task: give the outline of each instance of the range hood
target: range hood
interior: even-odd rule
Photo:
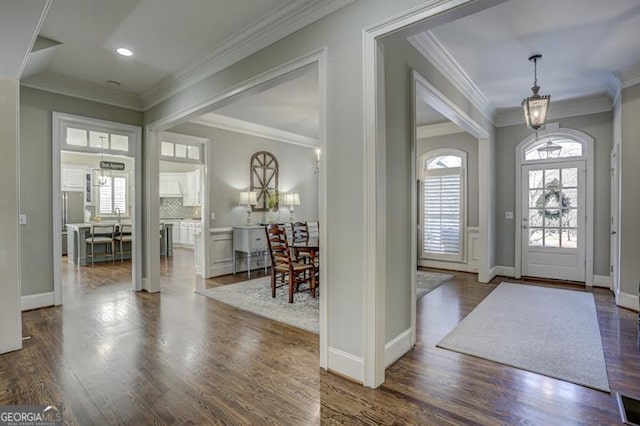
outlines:
[[[183,192],[179,180],[172,180],[168,179],[161,181],[160,187],[160,197],[178,197],[183,198]]]

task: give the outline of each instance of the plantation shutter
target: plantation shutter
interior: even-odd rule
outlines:
[[[113,201],[114,213],[117,207],[122,215],[126,213],[126,200],[127,196],[126,191],[126,177],[113,177]]]
[[[112,188],[112,177],[105,177],[106,181],[106,184],[99,187],[99,214],[111,214],[113,211]]]
[[[99,187],[99,201],[98,206],[100,215],[111,215],[116,213],[116,208],[120,210],[120,214],[127,214],[127,178],[123,176],[116,176],[114,177],[105,177],[106,181],[106,184]]]
[[[463,169],[456,168],[430,171],[424,176],[423,211],[423,257],[439,260],[463,260],[463,240],[462,236],[463,226]]]

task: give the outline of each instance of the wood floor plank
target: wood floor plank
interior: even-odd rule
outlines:
[[[369,389],[318,368],[319,351],[317,335],[245,312],[195,293],[193,251],[177,248],[174,257],[161,260],[161,294],[134,293],[130,286],[130,262],[76,268],[64,262],[64,306],[23,313],[24,335],[32,338],[24,342],[24,350],[0,356],[0,405],[64,403],[64,420],[69,424],[159,424],[263,424],[286,425],[337,424],[496,425],[617,424],[620,420],[614,395],[436,347],[437,343],[465,317],[502,281],[501,277],[488,284],[478,283],[475,275],[455,272],[455,278],[418,300],[417,345],[387,370],[385,383],[378,389]],[[636,313],[616,307],[610,291],[568,284],[508,279],[504,281],[593,292],[595,298],[611,389],[640,398],[640,355]],[[216,287],[246,280],[246,273],[198,282],[205,287]]]

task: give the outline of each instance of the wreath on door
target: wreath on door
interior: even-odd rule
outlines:
[[[571,201],[561,190],[558,179],[554,179],[545,186],[545,190],[542,195],[540,195],[536,201],[536,207],[539,209],[538,214],[550,220],[556,220],[560,218],[560,216],[565,217],[569,214],[569,209],[571,206]],[[559,207],[555,207],[550,209],[546,207],[551,200],[555,200]]]

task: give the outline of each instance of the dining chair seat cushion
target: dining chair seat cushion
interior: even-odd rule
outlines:
[[[114,240],[110,237],[90,237],[85,240],[88,243],[110,243]]]
[[[122,236],[117,236],[113,238],[116,240],[126,242],[131,242],[132,240],[132,236],[130,235],[124,235]]]

